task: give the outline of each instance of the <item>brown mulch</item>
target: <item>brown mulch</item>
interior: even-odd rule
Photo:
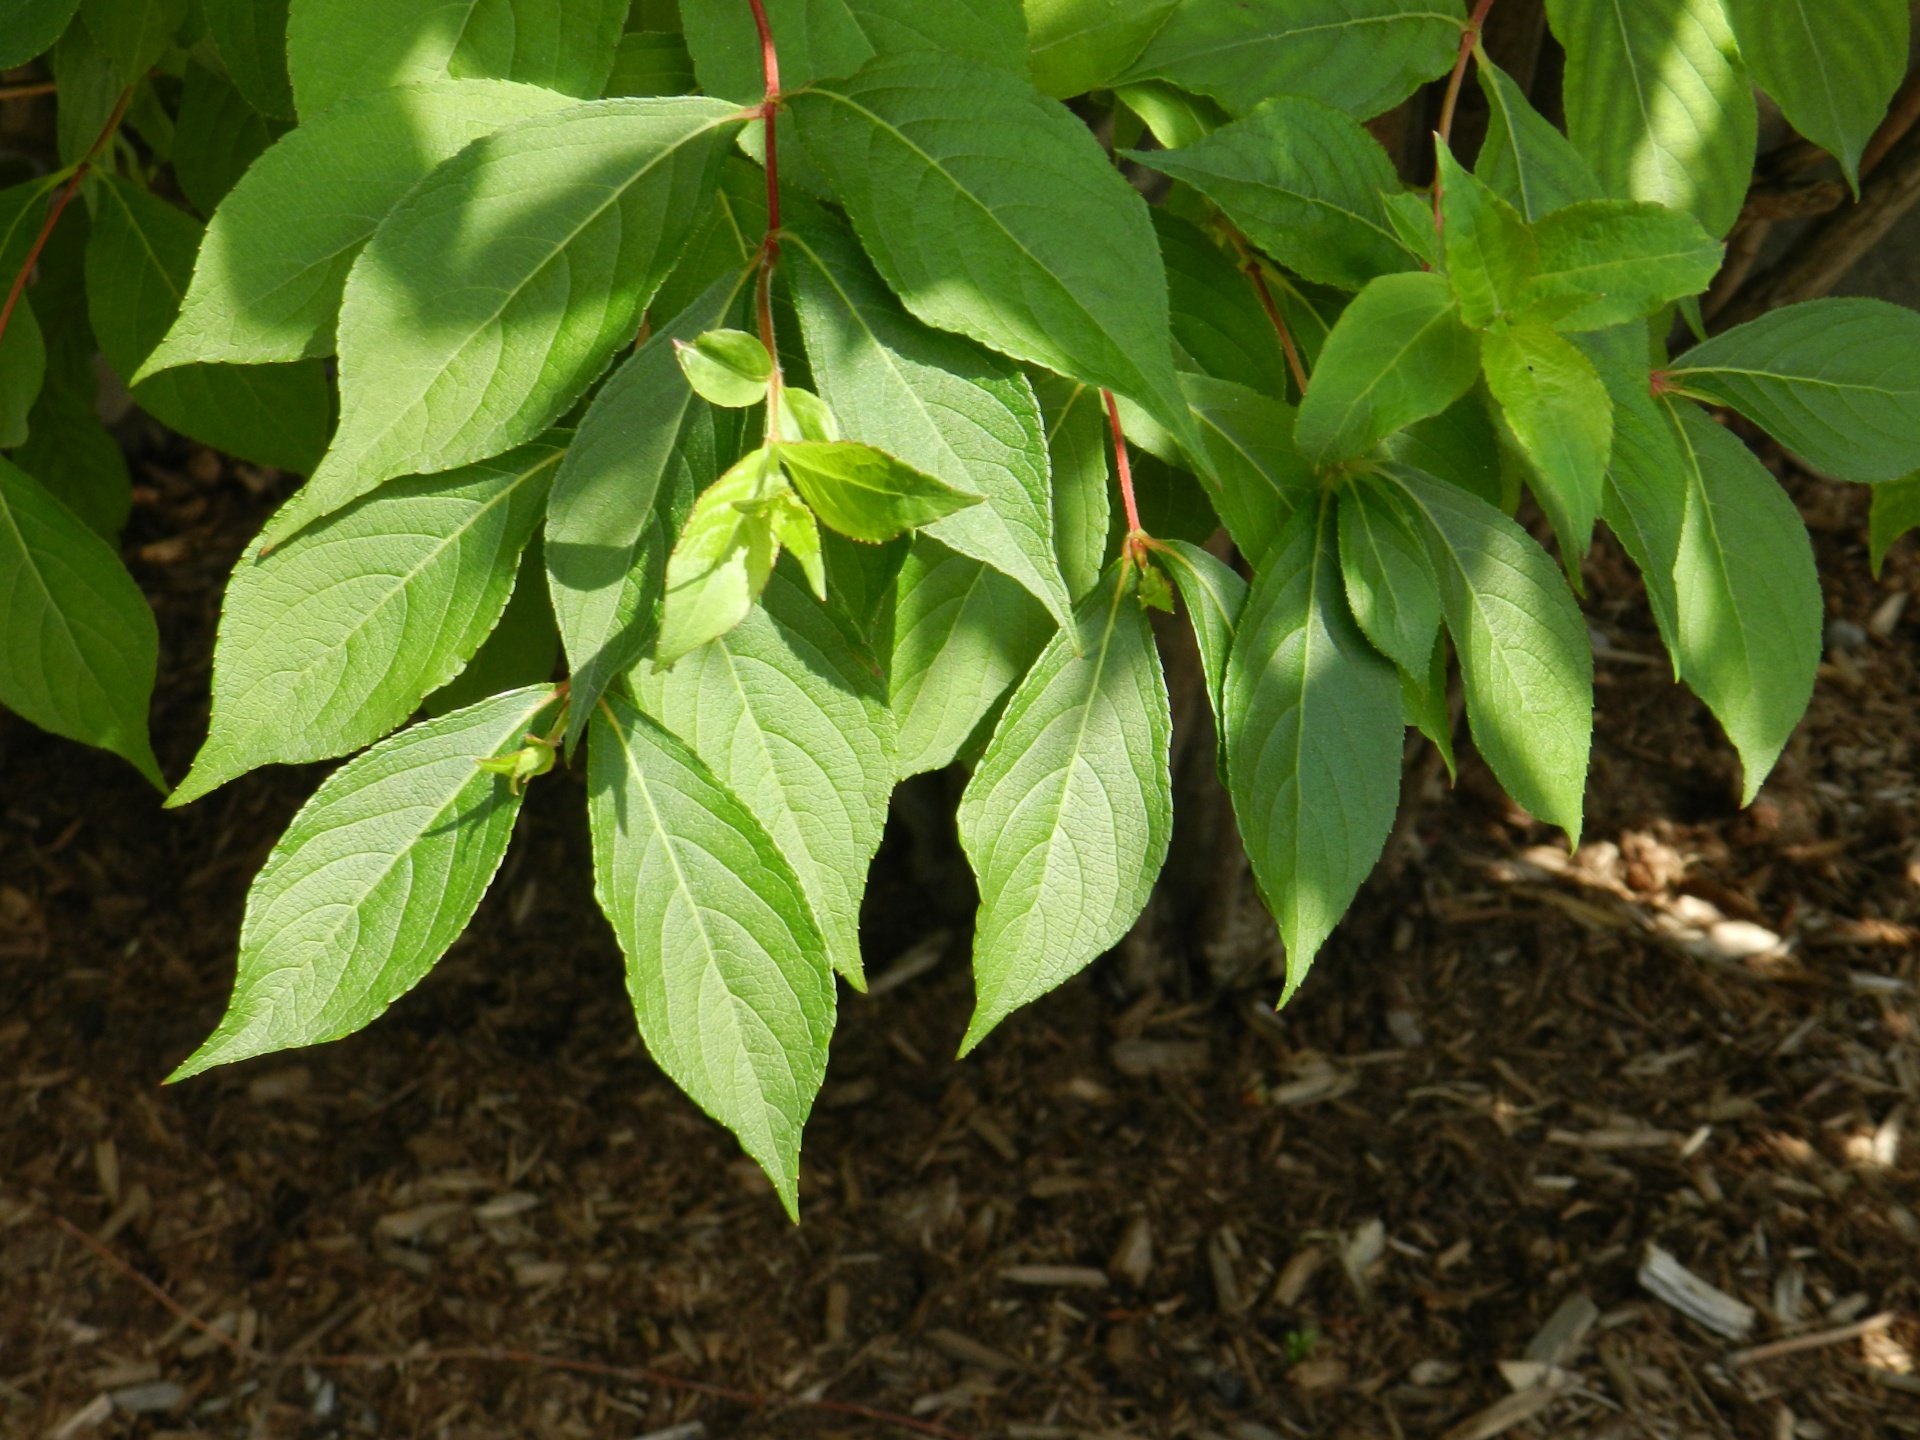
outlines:
[[[1127,945],[955,1062],[970,997],[962,940],[914,947],[958,920],[932,780],[911,792],[878,862],[866,933],[874,971],[909,977],[874,999],[845,995],[828,1085],[807,1134],[803,1224],[790,1227],[755,1168],[651,1066],[632,1029],[612,938],[590,902],[578,777],[540,780],[502,876],[472,929],[421,987],[360,1036],[160,1088],[222,1010],[246,882],[322,768],[254,775],[182,813],[164,812],[127,767],[0,719],[0,1435],[539,1437],[901,1436],[900,1424],[809,1406],[849,1401],[971,1437],[1855,1437],[1920,1433],[1920,1002],[1913,926],[1920,925],[1920,682],[1904,603],[1920,562],[1896,553],[1880,586],[1866,576],[1864,491],[1794,478],[1822,551],[1834,640],[1811,716],[1753,810],[1737,812],[1734,761],[1700,704],[1671,684],[1625,562],[1603,545],[1588,566],[1588,613],[1605,642],[1588,840],[1578,857],[1502,800],[1470,761],[1456,790],[1424,785],[1400,841],[1292,1005],[1272,1015],[1273,980],[1190,952],[1188,914],[1171,898]],[[179,450],[147,468],[126,549],[162,620],[165,675],[154,713],[163,761],[178,774],[204,722],[205,671],[220,577],[274,496],[270,479]],[[1753,1312],[1743,1339],[1704,1330],[1636,1280],[1651,1244]],[[86,1230],[208,1329],[196,1330],[52,1217]],[[1824,1343],[1743,1364],[1733,1352],[1800,1335]],[[1583,1318],[1566,1346],[1530,1345],[1553,1313]],[[616,1367],[622,1375],[562,1372],[538,1356]]]

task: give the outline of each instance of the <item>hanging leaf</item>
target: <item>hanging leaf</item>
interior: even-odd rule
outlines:
[[[1047,94],[1063,100],[1105,86],[1130,66],[1177,7],[1178,0],[1025,0],[1033,83]]]
[[[1481,351],[1487,384],[1520,449],[1532,468],[1536,493],[1566,551],[1576,558],[1585,555],[1600,508],[1613,431],[1612,402],[1592,364],[1567,340],[1542,324],[1516,324],[1485,334]]]
[[[1687,215],[1653,204],[1598,200],[1570,205],[1539,221],[1533,229],[1540,266],[1521,295],[1523,305],[1561,310],[1575,298],[1586,298],[1586,304],[1551,317],[1553,327],[1566,332],[1606,328],[1651,316],[1669,302],[1703,293],[1720,267],[1724,249]]]
[[[226,78],[197,63],[188,65],[178,113],[172,157],[175,177],[188,200],[202,215],[210,215],[253,163],[267,149],[283,126],[271,126]]]
[[[1345,594],[1354,618],[1373,645],[1405,671],[1424,674],[1443,620],[1437,576],[1427,550],[1426,539],[1392,491],[1369,477],[1359,477],[1340,493],[1338,512],[1338,553]]]
[[[1145,614],[1117,566],[1076,611],[1076,630],[1058,632],[1013,694],[962,797],[957,818],[961,841],[978,881],[981,898],[974,943],[976,1007],[960,1049],[968,1052],[1013,1010],[1056,987],[1122,938],[1143,909],[1166,854],[1171,831],[1170,715],[1166,684]]]
[[[1047,464],[1050,469],[1054,537],[1060,572],[1075,604],[1092,591],[1105,567],[1112,509],[1109,485],[1108,425],[1097,390],[1056,376],[1035,376],[1033,388],[1044,419]]]
[[[292,120],[295,115],[293,94],[287,71],[287,48],[288,0],[200,0],[207,27],[229,79],[250,104],[263,115],[273,119]]]
[[[66,29],[77,9],[78,0],[0,0],[0,69],[13,69],[30,61],[54,44]]]
[[[520,556],[542,514],[560,448],[545,443],[444,475],[411,478],[382,491],[263,556],[255,546],[239,560],[226,594],[214,657],[213,706],[209,737],[169,804],[184,805],[259,765],[324,759],[352,752],[401,725],[427,695],[455,677],[494,628],[514,589]]]
[[[1240,616],[1223,694],[1229,790],[1254,874],[1287,948],[1287,978],[1282,1003],[1297,990],[1316,954],[1376,862],[1391,829],[1399,794],[1403,723],[1396,670],[1369,645],[1348,612],[1342,586],[1333,495],[1324,492],[1316,504],[1298,509],[1258,573]]]
[[[954,488],[871,446],[852,441],[807,441],[779,444],[778,458],[797,490],[824,525],[856,541],[880,544],[909,529],[916,529],[981,501],[981,497]]]
[[[797,1216],[800,1133],[825,1071],[836,1000],[825,948],[797,877],[765,830],[682,741],[615,695],[601,700],[592,723],[588,779],[596,896],[626,956],[628,987],[643,1038],[655,1062],[699,1105],[737,1135],[745,1151],[764,1167],[789,1214]]]
[[[1879,579],[1886,554],[1897,541],[1920,524],[1920,473],[1877,485],[1873,488],[1870,510],[1870,563],[1874,579]]]
[[[513,786],[475,763],[516,747],[554,701],[552,686],[535,686],[408,728],[336,770],[316,791],[272,850],[248,894],[233,998],[217,1030],[172,1074],[172,1082],[260,1054],[337,1039],[364,1028],[419,982],[466,927],[504,857],[522,798]]]
[[[1591,167],[1571,142],[1533,108],[1518,85],[1503,71],[1482,58],[1476,62],[1477,77],[1490,109],[1488,132],[1475,164],[1475,175],[1509,203],[1530,223],[1576,202],[1602,199],[1605,193]]]
[[[1273,396],[1285,396],[1291,382],[1275,329],[1254,303],[1255,293],[1250,277],[1196,226],[1156,207],[1153,217],[1168,278],[1171,321],[1175,341],[1203,373]]]
[[[1232,383],[1188,375],[1181,381],[1192,407],[1207,462],[1199,471],[1209,484],[1212,503],[1243,556],[1258,565],[1297,506],[1313,493],[1314,477],[1294,444],[1295,414],[1286,404]]]

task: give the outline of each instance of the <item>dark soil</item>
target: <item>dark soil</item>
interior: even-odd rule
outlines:
[[[963,938],[936,945],[938,964],[875,999],[845,995],[828,1085],[808,1131],[803,1224],[790,1226],[757,1171],[649,1063],[625,1006],[616,948],[588,893],[580,782],[563,773],[537,783],[509,862],[472,929],[424,984],[356,1038],[160,1088],[222,1012],[246,883],[321,769],[259,774],[173,814],[121,763],[0,720],[0,1434],[628,1438],[699,1420],[709,1437],[905,1434],[898,1424],[806,1404],[851,1401],[964,1435],[1025,1437],[1858,1437],[1920,1433],[1920,1144],[1920,976],[1912,928],[1920,914],[1920,679],[1904,602],[1920,564],[1896,553],[1880,586],[1866,576],[1864,492],[1792,477],[1821,549],[1834,641],[1811,715],[1755,808],[1737,811],[1736,764],[1701,705],[1669,682],[1637,584],[1604,546],[1588,565],[1588,615],[1606,640],[1588,838],[1579,856],[1510,807],[1471,760],[1456,790],[1417,779],[1396,847],[1295,1000],[1275,1018],[1271,975],[1187,939],[1222,927],[1170,897],[1122,951],[1011,1020],[967,1062],[951,1059],[971,1001]],[[274,499],[272,484],[184,450],[148,467],[126,549],[162,620],[165,671],[155,713],[162,762],[179,774],[201,732],[212,620],[223,572]],[[924,784],[876,865],[868,959],[878,974],[952,915]],[[1757,1312],[1744,1340],[1702,1330],[1636,1281],[1650,1243]],[[1599,1317],[1549,1374],[1512,1368],[1553,1311],[1585,1295]],[[1730,1352],[1886,1313],[1889,1324],[1742,1365]],[[175,1318],[134,1272],[242,1351]],[[1785,938],[1781,952],[1747,957],[1757,926]],[[104,1240],[116,1269],[55,1220]]]

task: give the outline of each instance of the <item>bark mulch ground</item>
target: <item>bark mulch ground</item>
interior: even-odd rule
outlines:
[[[1864,492],[1792,478],[1823,555],[1832,641],[1811,716],[1754,808],[1738,812],[1735,762],[1699,703],[1671,684],[1635,583],[1604,546],[1588,565],[1588,614],[1603,645],[1590,829],[1579,855],[1505,803],[1471,760],[1451,791],[1417,758],[1403,833],[1299,996],[1276,1017],[1259,932],[1165,902],[1127,944],[956,1063],[970,993],[931,781],[900,812],[877,867],[867,934],[875,995],[845,995],[828,1084],[807,1136],[803,1224],[790,1227],[752,1165],[650,1065],[626,1010],[616,948],[589,900],[578,779],[539,781],[510,859],[474,927],[426,982],[359,1037],[160,1088],[223,1008],[245,884],[319,769],[256,775],[181,813],[164,813],[128,769],[0,717],[0,1432],[8,1436],[516,1437],[989,1435],[1039,1437],[1856,1437],[1920,1434],[1920,1001],[1913,926],[1920,922],[1920,674],[1913,657],[1920,561],[1896,553],[1881,585],[1866,576]],[[224,569],[273,499],[270,480],[182,451],[146,469],[126,552],[161,615],[166,671],[155,711],[163,760],[178,774],[201,730],[213,610]]]

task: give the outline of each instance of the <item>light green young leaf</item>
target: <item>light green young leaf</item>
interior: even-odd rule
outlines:
[[[779,420],[780,439],[784,441],[837,441],[843,438],[838,419],[830,407],[815,392],[796,386],[782,386]]]
[[[1072,605],[1054,553],[1055,528],[1046,443],[1038,404],[1027,380],[1005,360],[957,336],[926,328],[906,314],[846,233],[821,217],[790,229],[785,249],[814,380],[849,439],[865,442],[952,487],[984,496],[987,503],[963,508],[927,527],[942,542],[1011,575],[1064,622]]]
[[[793,96],[789,106],[810,154],[832,181],[877,269],[914,315],[936,328],[958,331],[1008,355],[1128,396],[1184,439],[1190,426],[1171,362],[1164,273],[1144,201],[1113,167],[1090,131],[1071,113],[1002,69],[953,57],[876,60],[851,79]]]
[[[475,763],[516,747],[553,701],[553,687],[536,685],[409,728],[334,771],[296,815],[249,889],[234,990],[225,1016],[209,1039],[168,1078],[174,1082],[249,1057],[337,1039],[362,1029],[420,981],[466,927],[503,859],[522,800],[506,780]]]
[[[1222,768],[1224,775],[1224,688],[1235,632],[1247,593],[1247,584],[1232,568],[1202,548],[1185,541],[1171,539],[1156,553],[1177,587],[1193,629],[1221,744]]]
[[[287,26],[286,53],[293,95],[303,121],[313,119],[343,100],[398,86],[447,78],[515,80],[584,99],[599,95],[610,71],[628,7],[627,0],[350,0],[293,0]]]
[[[210,215],[285,126],[269,124],[225,77],[196,62],[188,63],[175,128],[172,161],[175,177],[186,198],[202,215]]]
[[[1157,206],[1152,213],[1168,278],[1172,330],[1177,343],[1205,374],[1242,384],[1266,395],[1285,396],[1291,381],[1275,330],[1259,309],[1250,277],[1197,227]]]
[[[1920,471],[1913,475],[1875,485],[1871,494],[1869,534],[1871,571],[1874,578],[1879,579],[1886,554],[1899,539],[1920,525]]]
[[[1367,286],[1342,315],[1329,336],[1297,418],[1295,437],[1301,454],[1321,465],[1358,457],[1395,430],[1447,408],[1474,383],[1480,364],[1480,337],[1463,324],[1459,306],[1446,279],[1436,273],[1416,272],[1383,276]]]
[[[1476,176],[1517,209],[1529,223],[1576,202],[1602,199],[1606,193],[1589,165],[1568,139],[1533,108],[1518,85],[1500,69],[1481,58],[1475,68],[1490,111],[1488,132],[1475,165]]]
[[[276,540],[400,474],[433,472],[497,453],[542,431],[564,412],[638,328],[645,306],[676,259],[715,181],[726,144],[740,123],[739,111],[723,102],[688,97],[600,101],[523,121],[475,141],[413,188],[382,222],[349,274],[339,326],[342,423],[320,468],[269,531]]]
[[[1592,653],[1584,621],[1553,561],[1516,523],[1468,493],[1397,464],[1383,468],[1426,526],[1448,625],[1461,666],[1472,732],[1479,751],[1507,792],[1535,817],[1565,829],[1578,842],[1592,731]]]
[[[1295,414],[1280,401],[1228,381],[1186,374],[1182,379],[1201,437],[1206,464],[1196,467],[1214,507],[1242,555],[1254,564],[1259,564],[1297,506],[1311,497],[1316,481],[1294,443]]]
[[[154,65],[188,17],[188,0],[80,0],[80,17],[98,50],[114,62],[123,84],[134,84]]]
[[[1910,9],[1905,0],[1854,0],[1840,5],[1817,5],[1808,0],[1725,0],[1726,12],[1753,78],[1778,104],[1795,131],[1832,153],[1857,191],[1859,158],[1905,75],[1910,43]]]
[[[1421,676],[1428,667],[1442,621],[1442,605],[1435,571],[1426,540],[1393,491],[1370,477],[1360,476],[1340,492],[1338,511],[1339,562],[1347,601],[1356,622],[1375,647],[1405,671]]]
[[[1046,94],[1063,100],[1105,86],[1132,64],[1177,7],[1178,0],[1024,0],[1033,82]]]
[[[1682,677],[1711,708],[1741,756],[1744,777],[1742,804],[1751,803],[1809,703],[1820,656],[1824,611],[1811,543],[1796,507],[1745,445],[1691,404],[1668,404],[1683,461],[1686,507],[1674,575],[1677,606],[1678,666]]]
[[[1105,567],[1112,506],[1107,455],[1108,427],[1098,392],[1075,381],[1041,373],[1033,377],[1033,391],[1041,407],[1051,484],[1054,539],[1061,574],[1074,604],[1092,591]]]
[[[632,676],[640,706],[681,738],[757,819],[792,866],[818,923],[833,968],[863,989],[858,921],[868,867],[879,844],[894,776],[894,724],[874,676],[865,672],[842,631],[822,606],[778,573],[743,624],[663,672],[642,666]]]
[[[621,365],[594,397],[554,478],[545,531],[547,584],[571,671],[573,705],[569,721],[569,743],[578,739],[601,692],[639,659],[656,623],[668,551],[695,499],[718,475],[719,453],[713,413],[696,399],[675,357],[673,343],[713,329],[732,312],[749,278],[744,269],[716,282]]]
[[[1410,268],[1409,258],[1395,236],[1381,197],[1400,188],[1387,152],[1353,118],[1329,105],[1297,95],[1279,95],[1189,147],[1171,151],[1126,152],[1129,158],[1191,185],[1216,202],[1250,238],[1276,260],[1307,279],[1354,290],[1376,276]]]
[[[697,498],[667,561],[663,607],[654,660],[656,667],[669,667],[693,649],[725,634],[742,621],[766,584],[780,550],[769,511],[774,496],[787,485],[770,448],[762,446],[741,459]]]
[[[350,101],[285,135],[243,176],[215,213],[193,266],[193,278],[177,320],[143,367],[145,375],[198,360],[259,364],[333,353],[335,320],[349,271],[380,220],[415,182],[474,140],[513,122],[576,103],[552,91],[501,81],[443,81],[382,91]]]
[[[1044,609],[1021,587],[992,568],[953,551],[926,536],[917,535],[899,573],[890,672],[890,704],[898,725],[896,778],[946,767],[1008,688],[1026,671],[1056,629]]]
[[[1115,566],[1076,611],[1076,631],[1059,631],[1016,689],[959,803],[959,835],[978,882],[981,898],[974,939],[975,1010],[961,1047],[963,1055],[1015,1009],[1058,986],[1123,937],[1144,907],[1166,856],[1172,825],[1169,700],[1151,628],[1122,570]]]
[[[1610,195],[1657,203],[1692,214],[1714,237],[1725,235],[1740,211],[1752,171],[1757,141],[1757,107],[1722,0],[1546,0],[1550,24],[1567,54],[1564,88],[1568,133]]]
[[[1460,305],[1461,318],[1469,326],[1481,330],[1497,318],[1512,314],[1523,289],[1538,269],[1539,259],[1531,232],[1516,210],[1485,184],[1458,165],[1445,145],[1438,143],[1440,179],[1442,183],[1442,242],[1447,276]]]
[[[0,69],[14,69],[39,56],[58,40],[77,10],[77,0],[0,0]]]
[[[312,761],[350,753],[401,725],[427,695],[457,675],[497,624],[513,590],[520,556],[541,517],[560,447],[541,443],[455,472],[400,481],[264,556],[251,548],[237,564],[223,604],[214,660],[212,719],[208,738],[170,804],[183,805],[262,764]]]
[[[1520,297],[1523,307],[1574,297],[1593,297],[1577,309],[1552,320],[1555,329],[1569,332],[1608,328],[1650,316],[1670,301],[1704,292],[1720,266],[1724,249],[1689,216],[1659,205],[1598,199],[1565,207],[1535,223],[1533,232],[1539,255],[1539,270]]]
[[[1892,480],[1920,467],[1920,313],[1882,301],[1863,298],[1830,298],[1784,307],[1719,335],[1685,353],[1669,373],[1674,383],[1738,410],[1820,470],[1857,482]]]
[[[1256,880],[1286,944],[1287,975],[1282,1004],[1298,988],[1319,949],[1378,859],[1392,826],[1399,795],[1403,728],[1397,672],[1367,642],[1346,608],[1336,536],[1334,496],[1325,491],[1315,504],[1298,509],[1257,574],[1240,617],[1225,686],[1224,709],[1229,790]]]
[[[1611,398],[1592,364],[1570,342],[1543,324],[1516,324],[1489,332],[1483,337],[1482,354],[1487,384],[1533,473],[1536,496],[1546,510],[1564,549],[1574,558],[1584,556],[1590,545],[1594,521],[1599,514],[1612,439],[1613,419]]]
[[[687,342],[675,342],[674,349],[677,362],[695,393],[710,403],[727,408],[744,408],[763,402],[774,371],[773,360],[765,345],[754,335],[735,329],[718,329],[704,333]]]
[[[230,81],[258,112],[273,119],[292,120],[295,116],[293,93],[287,71],[287,46],[288,0],[200,0],[209,33]]]
[[[46,379],[47,359],[45,340],[29,298],[23,294],[17,299],[5,336],[0,338],[0,450],[22,446],[29,437],[29,417]]]
[[[86,259],[87,308],[102,352],[119,376],[134,376],[175,321],[203,233],[199,222],[159,198],[118,178],[101,178]],[[298,473],[310,472],[325,447],[332,409],[325,373],[315,360],[275,366],[190,365],[145,378],[131,388],[134,401],[169,427],[242,458]]]
[[[801,1130],[824,1075],[836,1000],[825,946],[798,879],[767,832],[682,741],[618,697],[602,699],[592,722],[588,776],[596,894],[626,957],[628,986],[642,1036],[654,1060],[696,1103],[736,1134],[745,1150],[766,1170],[789,1213],[797,1216]]]
[[[781,443],[777,448],[778,458],[795,487],[824,525],[853,540],[882,543],[907,530],[922,528],[965,507],[981,503],[981,497],[956,488],[869,445],[854,441]]]
[[[1130,80],[1159,79],[1217,98],[1233,113],[1244,113],[1274,94],[1304,95],[1335,105],[1362,120],[1391,109],[1421,84],[1447,73],[1457,50],[1466,15],[1458,0],[1185,0],[1125,77]]]
[[[777,492],[771,499],[768,515],[776,544],[792,556],[802,571],[815,597],[823,603],[828,599],[823,536],[823,532],[812,510],[790,488]]]
[[[0,703],[42,729],[122,755],[163,791],[166,787],[148,742],[147,713],[156,668],[157,630],[147,602],[110,547],[28,475],[0,459]]]
[[[1413,191],[1401,190],[1383,194],[1382,198],[1388,221],[1399,243],[1407,253],[1419,261],[1418,269],[1445,270],[1440,235],[1435,231],[1431,199]]]

